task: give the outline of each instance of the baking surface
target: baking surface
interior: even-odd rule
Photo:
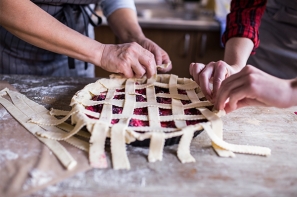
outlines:
[[[297,112],[297,107],[286,109],[251,107],[247,107],[231,113],[222,118],[224,123],[224,140],[233,144],[254,145],[269,147],[272,151],[272,155],[267,157],[237,154],[235,158],[219,158],[211,147],[207,135],[203,132],[192,141],[191,148],[191,153],[196,160],[195,163],[182,164],[176,157],[177,146],[164,147],[163,161],[154,163],[147,163],[148,148],[127,146],[127,151],[131,166],[131,170],[113,170],[109,162],[109,169],[94,169],[78,174],[59,183],[39,191],[31,196],[73,196],[77,197],[100,196],[199,196],[297,196],[297,115],[293,112]],[[73,95],[87,84],[96,81],[96,79],[76,78],[63,78],[26,76],[0,75],[0,79],[8,82],[20,92],[32,100],[49,108],[70,110],[69,104]],[[108,157],[111,157],[108,145],[106,148]],[[4,115],[0,114],[0,119]]]

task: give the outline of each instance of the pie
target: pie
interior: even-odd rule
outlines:
[[[72,110],[68,112],[57,110],[51,110],[51,118],[46,119],[38,117],[33,117],[30,122],[42,125],[56,125],[63,129],[63,124],[67,119],[71,117],[71,121],[74,127],[66,129],[68,132],[61,131],[50,132],[42,131],[38,133],[39,136],[55,140],[69,140],[75,135],[87,135],[80,130],[85,126],[89,132],[89,148],[88,146],[90,164],[94,167],[99,168],[103,168],[107,167],[107,163],[105,153],[105,145],[106,137],[110,139],[113,169],[130,169],[130,165],[126,151],[126,144],[130,144],[138,146],[149,146],[149,153],[148,158],[149,162],[154,162],[158,160],[162,160],[162,156],[164,145],[170,145],[178,143],[177,155],[182,163],[191,162],[195,161],[194,157],[190,154],[190,144],[194,136],[196,136],[204,129],[211,139],[213,147],[219,156],[230,157],[234,157],[234,152],[264,155],[270,155],[270,150],[266,148],[236,145],[230,144],[223,141],[222,136],[222,129],[223,125],[219,113],[212,111],[213,104],[206,100],[197,83],[191,79],[187,78],[178,78],[178,76],[171,74],[160,74],[148,79],[144,77],[140,79],[130,78],[131,79],[123,78],[117,75],[112,75],[110,79],[103,78],[86,86],[74,95],[71,102]],[[54,116],[65,116],[59,119]],[[79,147],[76,143],[72,144]]]

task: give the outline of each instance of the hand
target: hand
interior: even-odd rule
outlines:
[[[252,66],[248,65],[238,73],[231,76],[222,82],[221,87],[217,94],[217,98],[215,104],[215,108],[220,110],[223,109],[228,113],[241,107],[254,105],[259,106],[273,106],[281,108],[289,107],[294,104],[293,87],[291,84],[292,80],[286,80],[277,78],[273,76],[269,75],[262,71]]]
[[[124,75],[125,77],[130,78],[134,77],[139,78],[146,74],[148,78],[156,74],[156,66],[153,54],[149,51],[145,49],[138,44],[134,42],[130,43],[115,45],[105,45],[102,55],[101,60],[100,66],[104,69],[110,72],[119,73]]]
[[[142,47],[148,50],[154,54],[156,63],[157,65],[166,64],[170,62],[170,59],[167,53],[160,47],[155,43],[149,39],[148,38],[144,38],[138,42]],[[171,70],[172,69],[172,65],[171,64],[166,68],[164,69],[158,68],[158,71],[163,72],[167,72]]]
[[[205,66],[204,64],[198,63],[191,63],[189,69],[190,74],[192,75],[194,79],[201,88],[201,89],[207,100],[214,102],[219,88],[220,88],[222,81],[233,74],[239,71],[239,69],[236,65],[232,66],[228,65],[226,62],[222,61],[217,61],[219,62],[211,62]],[[211,90],[210,85],[210,83],[213,83],[213,90]]]

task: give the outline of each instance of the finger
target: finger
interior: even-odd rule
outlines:
[[[234,74],[228,77],[228,79],[224,80],[229,83],[232,81],[235,81],[243,78],[251,73],[251,69],[253,69],[253,67],[251,66],[245,66],[242,70],[237,73]]]
[[[199,83],[199,75],[201,71],[205,68],[205,65],[201,63],[191,63],[189,69],[190,74],[192,75],[194,79],[197,83],[197,84],[201,85]]]
[[[213,86],[212,99],[215,100],[217,93],[218,89],[220,88],[221,84],[226,77],[227,77],[228,73],[228,64],[222,61],[219,61],[215,63],[215,68],[213,76]]]
[[[238,89],[240,87],[244,87],[245,83],[244,84],[244,80],[239,79],[238,80],[236,76],[232,75],[232,76],[223,81],[221,86],[217,93],[217,95],[215,101],[215,109],[222,110],[220,109],[224,109],[227,99],[232,95],[236,93],[234,90]],[[231,105],[230,107],[232,107]],[[230,101],[229,102],[230,104]]]
[[[168,71],[171,70],[172,66],[172,64],[170,61],[169,63],[158,65],[157,66],[157,70],[161,72],[167,72],[167,69]]]
[[[158,65],[162,64],[162,53],[160,48],[155,46],[153,50],[151,51],[154,55],[156,63],[156,65]]]
[[[239,101],[244,99],[248,97],[246,89],[246,86],[239,86],[236,88],[231,90],[229,94],[229,103],[228,101],[231,110],[233,111],[237,109],[238,107],[238,103]]]
[[[233,111],[232,110],[230,107],[229,103],[227,102],[224,107],[225,108],[221,108],[224,109],[224,110],[227,114]],[[214,109],[219,110],[217,108]]]
[[[144,76],[146,72],[145,68],[139,63],[135,63],[137,64],[134,64],[131,66],[134,74],[135,79],[136,78],[140,78]]]
[[[237,105],[236,109],[242,108],[248,106],[267,106],[267,105],[259,101],[254,99],[245,98],[237,102]],[[230,107],[229,103],[226,103],[225,107],[224,109],[226,113],[229,113],[235,110],[235,109]]]
[[[212,62],[207,65],[206,66],[201,72],[200,70],[199,79],[199,84],[203,93],[205,96],[207,100],[212,101],[212,92],[210,88],[210,80],[213,74],[214,68],[214,62]]]
[[[139,62],[143,67],[146,71],[148,79],[149,78],[156,74],[156,63],[154,57],[154,55],[149,51],[143,48],[142,51],[141,55],[138,58]]]
[[[189,67],[189,72],[192,77],[193,75],[193,67],[195,63],[191,63]]]
[[[134,77],[134,73],[132,67],[128,66],[130,67],[124,66],[123,66],[121,70],[123,71],[119,73],[123,75],[127,78],[133,78]]]
[[[166,64],[167,66],[164,68],[158,68],[158,71],[163,72],[167,72],[171,70],[172,68],[172,64],[170,59],[168,55],[165,51],[161,50],[163,51],[162,54],[162,64]]]
[[[226,100],[230,95],[229,96],[231,90],[235,89],[240,86],[244,86],[246,82],[245,83],[245,79],[250,73],[249,68],[245,68],[238,73],[232,75],[224,80],[221,84],[220,88],[216,90],[215,103],[216,103],[215,106],[217,109],[221,109],[223,105]],[[218,99],[217,97],[219,96],[220,98]]]

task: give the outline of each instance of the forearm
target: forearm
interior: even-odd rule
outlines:
[[[118,38],[123,42],[137,42],[140,40],[144,39],[145,37],[138,23],[137,16],[134,10],[127,8],[122,8],[115,11],[108,17],[108,21],[109,25]]]
[[[0,0],[0,24],[10,32],[16,36],[33,45],[56,53],[63,54],[68,56],[95,64],[99,64],[101,57],[104,45],[101,44],[69,28],[41,9],[29,0]]]
[[[224,61],[228,64],[234,66],[238,71],[242,69],[246,64],[247,60],[249,57],[254,46],[253,42],[250,39],[246,38],[239,37],[235,37],[228,40],[225,47]]]

